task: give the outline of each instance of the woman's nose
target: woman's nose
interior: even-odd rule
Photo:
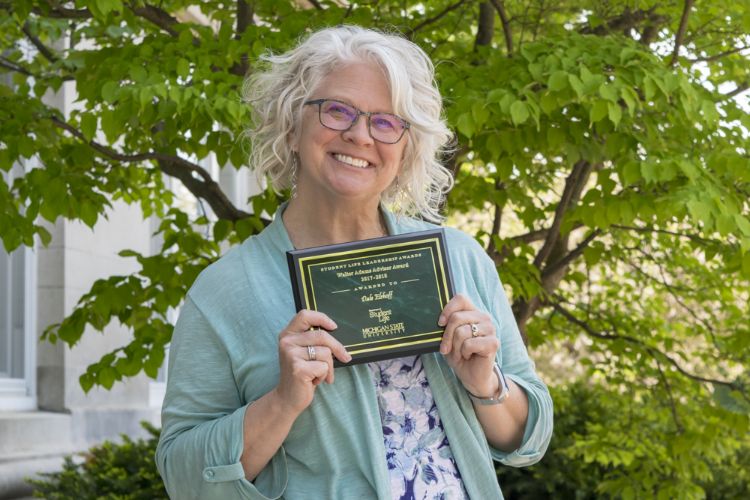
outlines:
[[[372,144],[374,141],[370,135],[368,125],[369,116],[360,115],[354,124],[346,131],[342,132],[342,136],[345,140],[364,145]]]

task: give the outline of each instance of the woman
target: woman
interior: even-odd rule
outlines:
[[[175,499],[356,498],[501,498],[491,458],[512,466],[528,465],[542,458],[552,432],[552,404],[547,389],[534,373],[492,262],[471,237],[447,229],[447,244],[457,292],[436,320],[445,330],[439,353],[333,369],[333,358],[346,363],[352,358],[335,338],[336,322],[320,312],[295,310],[285,251],[416,231],[435,227],[406,215],[439,221],[438,207],[452,179],[436,159],[451,136],[441,118],[441,104],[429,58],[415,45],[401,38],[350,26],[320,30],[287,54],[269,58],[271,69],[250,79],[247,92],[256,115],[251,164],[278,188],[292,187],[292,200],[280,208],[271,225],[205,270],[190,290],[174,332],[157,462],[170,495]]]

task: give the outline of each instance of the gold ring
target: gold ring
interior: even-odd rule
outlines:
[[[314,347],[315,346],[309,345],[307,346],[308,354],[308,360],[311,361],[315,361],[316,359],[316,351]]]

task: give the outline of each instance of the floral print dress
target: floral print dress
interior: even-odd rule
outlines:
[[[406,500],[443,500],[468,499],[444,430],[419,355],[369,363],[376,387],[393,499]]]

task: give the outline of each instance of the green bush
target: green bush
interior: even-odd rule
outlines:
[[[666,405],[663,412],[653,412],[653,405],[633,401],[630,394],[619,394],[604,386],[578,382],[565,387],[551,388],[555,409],[555,431],[547,453],[541,462],[531,467],[516,469],[499,465],[497,475],[507,500],[534,500],[545,498],[584,500],[606,498],[690,498],[725,499],[750,498],[750,439],[744,429],[747,417],[708,406],[701,414],[691,415],[684,413],[685,408],[678,405],[675,410],[679,416],[681,428],[673,431],[680,434],[685,449],[677,449],[653,438],[674,427],[672,408]],[[155,464],[154,457],[159,431],[147,423],[142,423],[150,435],[148,440],[132,440],[125,435],[121,444],[107,442],[80,455],[82,461],[67,457],[62,471],[44,475],[45,479],[30,481],[37,488],[34,495],[52,500],[61,499],[87,500],[92,499],[148,500],[168,498]]]
[[[673,407],[664,401],[662,411],[654,412],[652,402],[642,395],[639,401],[630,393],[619,393],[609,387],[585,382],[577,382],[566,387],[550,388],[555,406],[555,427],[552,440],[543,461],[530,467],[516,469],[498,464],[497,473],[506,500],[534,500],[545,498],[584,500],[605,498],[640,499],[729,499],[750,498],[750,437],[747,433],[747,414],[732,412],[708,403],[700,414],[691,414],[677,401]],[[674,438],[667,443],[657,438],[670,432]],[[657,399],[661,396],[655,392],[650,398]]]
[[[29,481],[35,488],[34,496],[51,500],[90,500],[103,498],[121,500],[151,500],[168,498],[160,476],[157,471],[154,456],[159,436],[159,430],[146,422],[140,423],[151,436],[147,439],[133,440],[122,434],[122,444],[106,442],[79,455],[83,460],[74,460],[73,456],[66,457],[62,471],[42,475],[43,479]]]

